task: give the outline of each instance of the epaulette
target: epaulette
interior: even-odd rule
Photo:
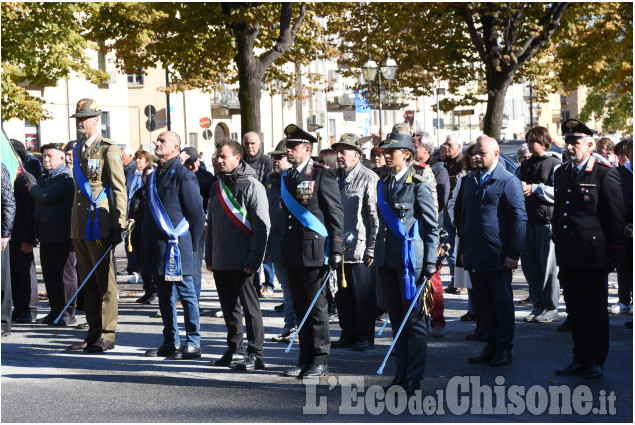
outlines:
[[[104,143],[112,145],[116,145],[116,144],[113,140],[106,138],[102,138],[100,142],[100,143]]]
[[[415,173],[412,175],[414,179],[419,180],[420,182],[424,182],[427,180],[423,178],[425,177]]]
[[[316,162],[313,162],[313,166],[319,167],[325,169],[327,168],[324,164]]]
[[[417,168],[418,167],[423,169],[424,168],[428,167],[429,165],[425,163],[415,163],[414,165],[413,163],[413,168]]]

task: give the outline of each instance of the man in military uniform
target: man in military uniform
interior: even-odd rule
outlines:
[[[593,131],[580,121],[571,118],[561,125],[565,143],[565,154],[569,162],[556,170],[554,179],[555,197],[554,215],[552,220],[556,257],[560,270],[558,277],[563,291],[572,332],[573,346],[573,360],[565,369],[556,370],[556,375],[581,375],[586,378],[597,378],[603,375],[603,365],[609,350],[608,296],[606,282],[607,274],[615,268],[624,244],[625,213],[619,175],[616,169],[595,159],[591,154],[594,148]]]
[[[122,230],[125,224],[127,201],[127,195],[121,150],[114,141],[103,138],[100,133],[100,120],[101,112],[95,100],[86,97],[77,103],[76,112],[71,117],[76,119],[77,132],[83,137],[75,147],[74,157],[75,194],[72,211],[71,234],[76,252],[79,276],[83,280],[99,260],[104,256],[99,265],[84,286],[86,317],[89,327],[85,340],[69,346],[69,350],[85,350],[92,353],[106,351],[115,347],[115,329],[118,318],[116,275],[112,259],[114,247],[122,241]]]
[[[330,344],[328,314],[328,307],[323,291],[318,293],[330,267],[337,270],[341,265],[342,259],[341,255],[344,217],[339,188],[334,172],[311,160],[312,143],[318,143],[316,138],[295,125],[291,124],[285,128],[287,158],[292,167],[283,176],[281,183],[281,194],[288,227],[283,243],[283,263],[287,269],[296,316],[300,321],[317,295],[317,299],[300,333],[300,352],[298,365],[284,372],[285,376],[312,378],[323,376],[327,373]]]
[[[340,283],[335,298],[339,314],[339,322],[342,332],[340,339],[332,343],[332,348],[352,347],[353,351],[365,351],[374,347],[374,340],[376,304],[375,270],[372,266],[378,225],[376,191],[378,176],[370,169],[363,166],[361,162],[362,149],[357,135],[349,133],[342,135],[339,142],[331,145],[337,152],[338,169],[336,173],[339,183],[342,205],[346,212],[344,219],[344,231],[353,235],[355,244],[344,253],[345,266],[337,271]]]

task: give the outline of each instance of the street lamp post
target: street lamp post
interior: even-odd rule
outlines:
[[[385,58],[377,68],[377,64],[374,61],[369,59],[362,67],[362,72],[365,80],[369,83],[377,78],[378,80],[379,115],[379,137],[381,142],[383,132],[382,129],[382,96],[381,92],[382,86],[382,76],[389,81],[395,79],[397,64],[392,58]]]

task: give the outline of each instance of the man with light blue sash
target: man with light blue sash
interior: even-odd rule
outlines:
[[[86,98],[80,100],[76,106],[76,112],[70,117],[76,119],[76,128],[82,139],[75,146],[73,170],[75,181],[75,191],[71,219],[71,236],[76,252],[79,278],[83,281],[93,268],[97,267],[86,283],[83,290],[88,330],[86,338],[82,341],[71,345],[68,350],[84,350],[94,354],[115,348],[115,329],[118,318],[118,307],[115,269],[113,265],[114,247],[122,241],[121,231],[125,224],[127,203],[127,194],[120,147],[113,141],[102,137],[100,133],[100,121],[101,111],[94,99]],[[102,261],[96,267],[96,263],[103,257]]]
[[[157,349],[148,350],[145,356],[152,357],[158,356],[165,357],[172,355],[174,359],[189,359],[201,357],[200,342],[201,338],[200,331],[198,303],[192,277],[193,273],[194,254],[197,250],[197,243],[203,231],[205,219],[198,183],[195,176],[182,165],[179,159],[180,149],[180,137],[174,132],[168,131],[160,134],[155,143],[155,154],[160,160],[160,167],[149,176],[143,226],[144,235],[141,262],[141,274],[152,274],[157,287],[161,316],[164,324],[162,345]],[[178,328],[176,307],[177,295],[180,299],[183,307],[186,336],[186,342],[181,345]]]
[[[288,228],[285,234],[282,251],[283,263],[287,270],[296,317],[300,319],[306,315],[313,300],[317,299],[304,325],[300,331],[300,352],[298,365],[284,372],[285,376],[308,378],[317,378],[327,373],[330,341],[327,303],[323,293],[318,294],[330,266],[334,269],[340,269],[342,260],[342,244],[344,217],[339,188],[334,172],[311,160],[312,143],[318,143],[316,138],[295,125],[291,124],[285,128],[287,158],[292,167],[281,178],[281,195]]]

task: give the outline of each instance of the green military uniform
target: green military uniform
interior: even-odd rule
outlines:
[[[81,279],[85,278],[110,246],[111,233],[123,229],[125,225],[127,202],[126,185],[121,150],[115,142],[98,136],[86,150],[85,141],[81,141],[76,153],[80,168],[90,185],[94,201],[105,187],[110,186],[110,193],[103,199],[97,202],[97,220],[101,240],[86,241],[86,227],[90,217],[94,221],[95,211],[91,207],[91,203],[81,191],[78,184],[77,175],[75,175],[75,194],[72,212],[71,237],[76,250],[78,271]],[[86,317],[89,327],[86,339],[89,345],[101,338],[114,342],[115,338],[115,329],[118,318],[118,307],[116,283],[116,270],[114,270],[111,250],[101,262],[84,286],[85,296]],[[88,116],[86,110],[90,111],[91,103],[85,104],[82,99],[77,106],[77,112],[73,117]],[[98,110],[93,100],[94,109]]]

